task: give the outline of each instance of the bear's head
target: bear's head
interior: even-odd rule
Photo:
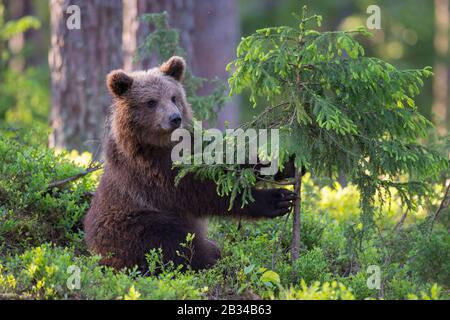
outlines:
[[[115,100],[112,113],[112,133],[115,137],[117,142],[126,148],[134,146],[154,146],[163,147],[171,145],[170,136],[175,129],[185,126],[192,121],[192,111],[186,100],[186,94],[181,83],[186,69],[186,64],[183,58],[174,56],[160,66],[146,71],[139,71],[128,73],[122,70],[114,70],[107,75],[107,85]]]

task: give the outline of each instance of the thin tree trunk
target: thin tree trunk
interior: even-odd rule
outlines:
[[[433,103],[432,108],[433,120],[440,134],[445,134],[448,130],[449,123],[448,107],[449,103],[448,99],[449,81],[449,70],[447,64],[449,45],[449,0],[435,0],[435,30],[436,28],[434,43],[436,54],[436,63],[434,67],[433,96]]]
[[[122,45],[122,0],[52,0],[50,4],[51,16],[51,49],[49,55],[49,60],[52,82],[52,101],[51,124],[53,130],[49,140],[51,147],[92,151],[98,158],[105,125],[105,120],[111,100],[106,88],[105,79],[107,73],[113,69],[121,68],[123,64]],[[66,21],[71,15],[66,12],[69,5],[78,5],[81,13],[81,29],[69,30],[66,26]]]
[[[299,257],[300,250],[301,232],[300,234],[301,228],[301,200],[302,174],[300,171],[297,171],[295,175],[295,180],[296,180],[294,188],[294,192],[299,197],[295,201],[294,207],[293,226],[292,236],[291,251],[291,258],[294,263]]]

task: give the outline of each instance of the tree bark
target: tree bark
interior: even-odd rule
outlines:
[[[133,58],[137,50],[151,31],[151,26],[144,22],[139,20],[140,16],[147,13],[161,13],[165,11],[169,13],[169,22],[170,26],[180,31],[180,45],[186,51],[188,62],[192,64],[191,60],[194,55],[193,43],[192,38],[194,31],[194,4],[195,0],[124,0],[124,33],[123,37],[124,49],[124,66],[126,71],[148,69],[155,65],[156,61],[155,57],[148,57],[135,62]]]
[[[301,238],[301,195],[302,179],[302,175],[301,171],[296,171],[295,178],[296,182],[294,188],[294,192],[299,197],[295,201],[294,207],[293,226],[292,236],[291,251],[291,259],[293,263],[299,258]]]
[[[217,78],[227,82],[228,77],[228,73],[225,66],[236,57],[236,49],[239,39],[240,31],[235,0],[219,1],[215,1],[203,1],[201,5],[195,5],[195,30],[197,31],[192,37],[194,45],[193,69],[196,75],[205,78],[212,79]],[[239,99],[236,97],[227,103],[218,115],[216,128],[224,129],[224,122],[227,121],[230,128],[236,128],[239,122]],[[198,94],[205,95],[210,94],[213,89],[211,85],[205,85]]]
[[[217,0],[212,1],[192,0],[133,0],[124,2],[124,34],[125,70],[147,69],[155,65],[156,61],[155,57],[150,57],[134,63],[133,58],[137,49],[151,30],[149,26],[137,19],[144,13],[157,13],[167,11],[169,15],[169,24],[180,31],[181,47],[186,51],[188,63],[194,75],[210,79],[217,78],[225,81],[228,77],[225,67],[235,56],[235,52],[240,32],[237,18],[236,5],[234,0],[221,1]],[[218,116],[218,127],[222,129],[225,119],[229,122],[231,128],[236,126],[238,122],[238,104],[236,100],[231,100]],[[209,94],[213,88],[206,84],[197,94],[204,95]]]
[[[51,147],[73,149],[92,152],[97,159],[100,154],[100,148],[105,126],[105,120],[111,100],[106,88],[105,79],[107,73],[113,69],[121,68],[123,64],[122,43],[122,0],[52,0],[50,5],[51,15],[51,49],[49,55],[49,63],[51,72],[52,98],[51,124],[52,132],[49,141]],[[69,5],[78,5],[81,13],[81,28],[70,30],[66,27],[66,20],[72,15],[66,12]]]
[[[449,0],[435,0],[435,34],[434,45],[436,53],[436,62],[434,67],[433,94],[433,99],[432,112],[434,122],[440,134],[446,134],[449,128],[449,120],[448,109],[449,101],[448,97],[449,83],[449,70],[447,64],[449,48]]]

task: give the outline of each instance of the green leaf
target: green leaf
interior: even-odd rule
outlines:
[[[260,281],[264,282],[268,282],[274,284],[280,284],[280,279],[279,275],[275,272],[271,270],[266,270],[262,275],[260,279]]]
[[[255,266],[256,265],[252,264],[244,268],[244,272],[245,274],[249,274],[250,273],[254,270]]]

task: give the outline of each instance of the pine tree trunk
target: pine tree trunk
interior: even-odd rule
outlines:
[[[49,60],[52,82],[52,103],[51,120],[52,132],[49,140],[51,147],[92,151],[98,158],[105,125],[105,120],[111,100],[106,88],[105,79],[107,73],[113,69],[121,68],[123,64],[122,43],[122,0],[52,0],[50,5],[51,13],[51,49],[49,55]],[[81,14],[81,29],[69,30],[66,26],[66,21],[71,15],[66,12],[69,5],[79,5]]]
[[[139,15],[137,11],[137,0],[123,0],[123,33],[122,37],[123,49],[124,70],[129,71],[133,71],[135,68],[135,64],[134,57],[138,48],[137,39],[136,35],[139,27],[139,23],[138,19]]]
[[[194,0],[126,0],[124,4],[124,50],[125,54],[124,61],[125,70],[129,71],[147,69],[154,66],[156,62],[155,57],[147,57],[138,61],[133,61],[133,58],[138,48],[144,41],[151,30],[150,26],[146,23],[139,20],[140,16],[147,13],[161,13],[165,11],[169,13],[169,22],[170,26],[180,31],[180,45],[186,51],[189,64],[192,64],[191,59],[194,55],[193,43],[191,38],[194,31]]]
[[[235,0],[228,0],[226,1],[205,1],[200,5],[195,5],[195,32],[192,37],[194,46],[193,68],[195,75],[205,78],[210,79],[218,78],[226,82],[228,78],[228,73],[225,66],[236,57],[236,49],[240,35],[239,24]],[[227,121],[230,128],[234,128],[238,125],[239,117],[238,99],[234,98],[226,104],[218,115],[216,128],[224,129],[224,122]],[[211,86],[205,85],[198,94],[205,95],[210,94],[212,90]]]
[[[435,30],[436,28],[434,43],[436,54],[436,62],[434,68],[435,75],[433,81],[433,103],[432,108],[433,120],[440,134],[446,134],[449,128],[449,118],[448,109],[449,99],[448,95],[449,85],[449,71],[447,63],[449,48],[449,0],[435,0]]]
[[[293,226],[292,236],[291,251],[291,257],[293,263],[299,258],[300,249],[301,235],[300,230],[301,232],[301,200],[302,174],[300,171],[297,171],[295,175],[295,180],[294,193],[299,197],[295,201],[294,207]]]
[[[132,62],[137,49],[144,41],[151,29],[147,24],[138,20],[139,16],[146,13],[158,13],[168,11],[170,26],[180,31],[180,45],[186,51],[188,63],[194,75],[210,79],[217,78],[227,81],[228,75],[225,69],[227,64],[234,59],[236,47],[240,35],[235,0],[219,1],[185,0],[131,0],[124,3],[124,34],[125,70],[147,69],[155,65],[156,61],[155,56]],[[218,116],[218,126],[221,127],[226,119],[229,123],[231,128],[238,124],[238,104],[236,100],[232,100]],[[198,94],[205,95],[211,93],[211,87],[207,85],[202,88]]]

